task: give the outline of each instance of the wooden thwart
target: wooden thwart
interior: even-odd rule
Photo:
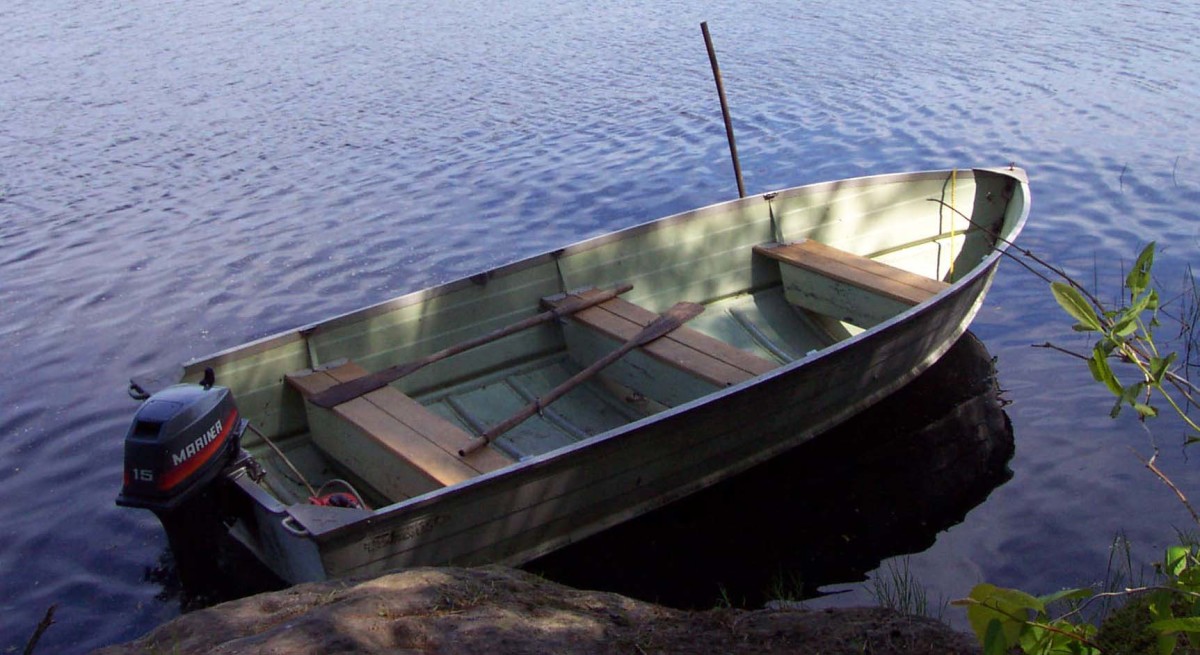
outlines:
[[[327,411],[309,403],[309,420],[314,442],[335,460],[362,477],[379,491],[393,500],[398,500],[462,481],[511,464],[514,460],[494,449],[484,449],[464,459],[457,454],[474,440],[472,436],[393,387],[384,386]],[[348,363],[331,369],[288,375],[288,383],[308,399],[326,389],[367,375],[367,371],[355,363]]]
[[[776,368],[778,364],[683,325],[664,337],[644,346],[641,351],[652,358],[719,388],[739,383]],[[573,315],[572,320],[612,340],[625,341],[652,322],[659,315],[643,307],[619,298],[615,298]],[[581,296],[588,297],[595,292],[580,292]]]
[[[542,323],[562,318],[629,291],[633,285],[623,284],[610,290],[599,291],[585,299],[581,298],[557,306],[550,310],[433,353],[421,358],[336,384],[318,393],[313,394],[310,401],[320,407],[330,408],[387,385],[428,365],[533,327]]]
[[[802,240],[787,244],[766,244],[755,246],[755,252],[789,264],[911,306],[924,302],[949,286],[947,283],[900,269],[890,265],[844,251],[813,240]]]

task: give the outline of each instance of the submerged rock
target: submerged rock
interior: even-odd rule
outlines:
[[[312,583],[229,602],[178,617],[136,641],[96,651],[104,655],[132,653],[479,653],[518,654],[551,653],[872,653],[877,654],[926,653],[942,655],[978,652],[974,639],[932,619],[902,615],[882,608],[758,610],[719,609],[692,611],[672,609],[610,593],[579,591],[521,571],[500,567],[475,568],[420,568],[369,579]]]

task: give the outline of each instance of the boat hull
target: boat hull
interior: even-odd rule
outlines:
[[[942,301],[943,307],[886,330],[865,335],[861,342],[804,365],[803,379],[786,369],[609,436],[528,463],[519,474],[500,474],[467,487],[446,489],[409,506],[374,517],[369,529],[347,528],[318,539],[326,575],[337,577],[429,564],[470,565],[488,563],[519,564],[699,490],[793,448],[863,410],[909,382],[935,362],[964,331],[991,279],[990,274]]]
[[[953,275],[953,283],[934,297],[828,347],[807,354],[751,379],[701,396],[652,415],[483,475],[368,512],[281,502],[240,471],[228,480],[240,496],[233,533],[287,582],[372,574],[417,565],[519,564],[716,483],[807,441],[876,403],[926,370],[964,333],[983,301],[1004,249],[1028,215],[1028,190],[1023,171],[974,171],[981,179],[1000,178],[1009,192],[994,219],[1004,239],[980,253],[977,265]],[[395,312],[472,291],[473,282],[461,280],[189,364],[188,376],[212,366],[234,378],[249,376],[278,396],[252,402],[271,409],[257,412],[263,428],[280,433],[302,429],[302,401],[271,386],[280,372],[310,364],[317,358],[314,335],[332,335],[346,342],[345,330],[374,321],[388,322]],[[554,262],[563,278],[562,258],[619,250],[624,240],[643,239],[712,215],[711,207],[592,240],[492,271],[486,276],[492,289],[517,289],[533,299],[545,291],[529,274]],[[777,238],[786,219],[775,216],[770,196],[716,206],[733,218],[753,213],[762,225],[737,236],[748,243]],[[910,178],[927,185],[955,175],[944,171],[916,175],[888,176],[801,188],[799,198],[902,182]],[[640,300],[654,307],[661,292],[625,260],[613,259],[611,279],[636,278],[643,290]],[[733,286],[742,290],[771,283],[755,267]]]

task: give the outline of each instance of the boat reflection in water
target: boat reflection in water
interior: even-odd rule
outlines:
[[[186,612],[201,609],[223,602],[270,591],[280,590],[288,586],[239,542],[224,531],[210,531],[204,534],[190,534],[194,539],[188,548],[195,552],[174,552],[169,545],[161,551],[155,564],[144,568],[142,579],[146,582],[159,586],[156,600],[165,603],[177,602],[180,612]],[[202,556],[196,555],[202,547],[207,552]]]
[[[906,387],[839,428],[743,474],[660,509],[526,564],[526,569],[574,587],[611,591],[676,607],[710,608],[721,596],[753,608],[771,599],[781,580],[791,593],[799,583],[811,598],[822,585],[860,581],[884,559],[929,548],[937,533],[955,524],[1012,475],[1006,465],[1013,452],[1012,427],[1002,409],[989,353],[969,332],[938,363]],[[178,600],[183,611],[286,586],[225,533],[195,536],[200,547],[221,556],[185,558],[194,563],[181,570],[169,550],[165,550],[156,566],[147,568],[145,580],[162,585],[159,600]]]
[[[676,607],[709,608],[722,599],[752,608],[774,598],[781,584],[789,594],[802,584],[804,597],[820,596],[820,586],[862,581],[888,557],[923,551],[932,545],[938,533],[954,525],[1012,475],[1007,465],[1014,448],[1011,424],[1003,410],[989,352],[968,332],[940,361],[912,383],[840,427],[769,462],[683,500],[527,564],[524,568],[573,587],[611,591]]]

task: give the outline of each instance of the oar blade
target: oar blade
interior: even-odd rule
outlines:
[[[704,311],[704,305],[687,301],[677,303],[663,313],[648,325],[639,333],[628,341],[632,344],[638,346],[646,344],[668,334]]]
[[[313,395],[308,399],[316,406],[329,409],[343,403],[381,388],[393,381],[403,377],[425,366],[427,362],[417,360],[332,386],[325,390]]]

